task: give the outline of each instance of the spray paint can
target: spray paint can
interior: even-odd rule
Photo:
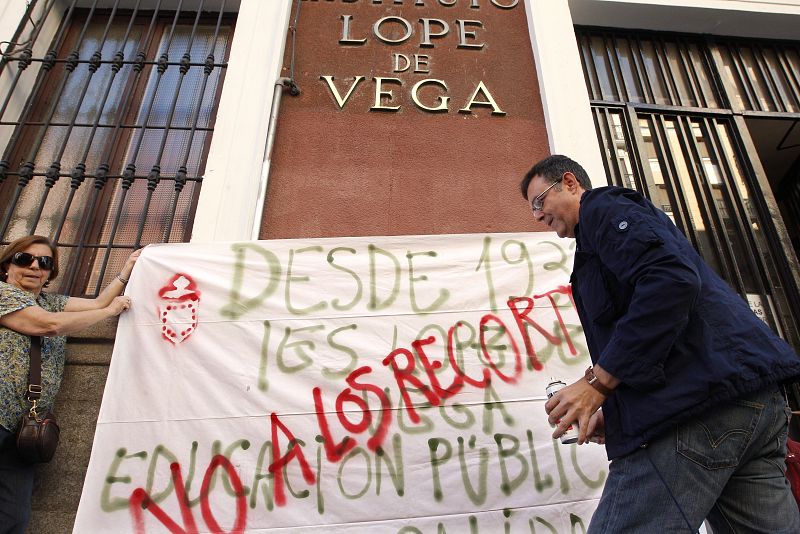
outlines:
[[[567,444],[576,443],[578,439],[577,425],[570,425],[564,433],[560,437],[561,444]],[[567,385],[562,381],[551,378],[551,382],[546,386],[546,394],[548,399],[552,397],[558,391]]]

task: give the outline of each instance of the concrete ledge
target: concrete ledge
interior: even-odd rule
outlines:
[[[99,322],[94,325],[74,334],[68,336],[68,342],[74,340],[104,339],[109,340],[115,339],[116,332],[118,321],[118,317],[114,317]]]
[[[102,339],[88,341],[76,341],[70,340],[66,346],[65,356],[67,365],[102,365],[107,366],[110,364],[113,347],[113,341]]]

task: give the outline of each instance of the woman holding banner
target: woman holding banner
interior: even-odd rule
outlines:
[[[65,335],[82,330],[102,320],[118,315],[131,307],[131,297],[121,296],[139,254],[138,250],[130,255],[121,271],[95,299],[76,298],[42,291],[58,274],[57,248],[44,236],[30,235],[11,242],[0,255],[0,534],[24,532],[30,516],[34,474],[34,465],[25,462],[16,451],[15,432],[23,415],[29,411],[30,403],[27,398],[30,358],[31,336],[41,336],[41,396],[37,403],[37,411],[44,413],[51,408],[63,376],[65,356]]]

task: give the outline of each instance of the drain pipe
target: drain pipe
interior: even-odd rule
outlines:
[[[251,231],[251,240],[258,240],[263,214],[271,162],[271,153],[273,148],[282,95],[284,90],[288,88],[291,95],[296,96],[300,94],[300,90],[296,83],[290,78],[286,77],[281,77],[276,80],[273,96],[263,161],[262,162],[258,192],[255,217]]]

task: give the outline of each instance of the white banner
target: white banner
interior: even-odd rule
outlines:
[[[569,382],[581,376],[590,359],[568,286],[574,243],[549,233],[376,237],[148,246],[141,255],[127,290],[135,305],[121,319],[74,532],[223,532],[518,533],[585,532],[608,471],[603,447],[564,445],[553,439],[543,408],[546,386],[552,377]]]

